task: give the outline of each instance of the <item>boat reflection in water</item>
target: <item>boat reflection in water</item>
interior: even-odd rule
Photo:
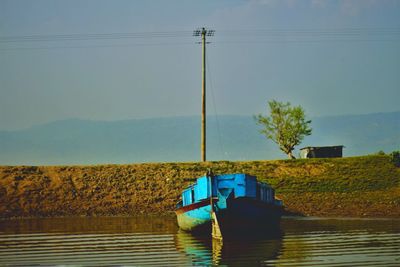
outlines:
[[[63,265],[94,266],[189,266],[198,265],[207,266],[214,265],[237,266],[377,266],[400,266],[400,219],[360,219],[292,217],[283,217],[279,227],[282,231],[277,230],[270,234],[261,235],[258,231],[256,236],[224,236],[224,242],[212,241],[210,233],[200,236],[178,230],[173,214],[166,216],[105,217],[81,218],[40,218],[0,220],[0,266],[59,266]]]
[[[187,257],[191,258],[191,262],[195,265],[197,264],[204,265],[216,265],[239,266],[250,266],[254,265],[258,266],[264,262],[276,260],[281,253],[283,236],[282,230],[271,232],[262,232],[257,234],[247,235],[224,236],[223,241],[217,239],[211,238],[209,234],[198,234],[180,230],[176,233],[175,242],[177,250],[183,252]]]

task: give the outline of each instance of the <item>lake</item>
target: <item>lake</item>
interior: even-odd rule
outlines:
[[[273,234],[245,239],[227,241],[223,243],[213,240],[208,236],[196,236],[180,231],[176,224],[174,216],[139,216],[135,217],[53,218],[0,220],[0,265],[62,265],[66,264],[79,265],[178,266],[203,265],[249,266],[400,266],[400,219],[342,219],[287,217],[282,220],[280,230]]]

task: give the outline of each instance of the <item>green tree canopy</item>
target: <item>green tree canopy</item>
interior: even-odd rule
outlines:
[[[254,117],[259,125],[263,126],[263,128],[260,132],[276,143],[283,152],[287,154],[289,158],[294,159],[296,158],[293,154],[294,147],[301,143],[305,136],[311,135],[312,129],[310,128],[311,120],[306,120],[304,109],[300,106],[294,107],[293,108],[289,102],[285,103],[274,100],[268,102],[270,110],[270,116],[264,116],[260,113]]]

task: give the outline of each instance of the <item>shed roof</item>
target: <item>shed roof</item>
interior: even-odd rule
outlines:
[[[309,146],[301,148],[300,149],[300,150],[311,149],[326,148],[340,148],[338,147],[342,148],[346,146],[340,145],[336,145],[338,146]]]

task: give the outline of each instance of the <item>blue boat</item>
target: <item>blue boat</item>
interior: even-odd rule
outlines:
[[[275,198],[275,193],[273,188],[266,183],[258,182],[255,176],[244,174],[226,174],[222,175],[208,175],[198,178],[195,183],[184,190],[182,194],[182,199],[177,205],[176,214],[179,227],[184,230],[189,231],[203,231],[214,232],[214,223],[217,227],[220,235],[225,236],[231,234],[237,234],[241,233],[245,234],[250,231],[268,230],[279,224],[283,209],[282,201]]]

